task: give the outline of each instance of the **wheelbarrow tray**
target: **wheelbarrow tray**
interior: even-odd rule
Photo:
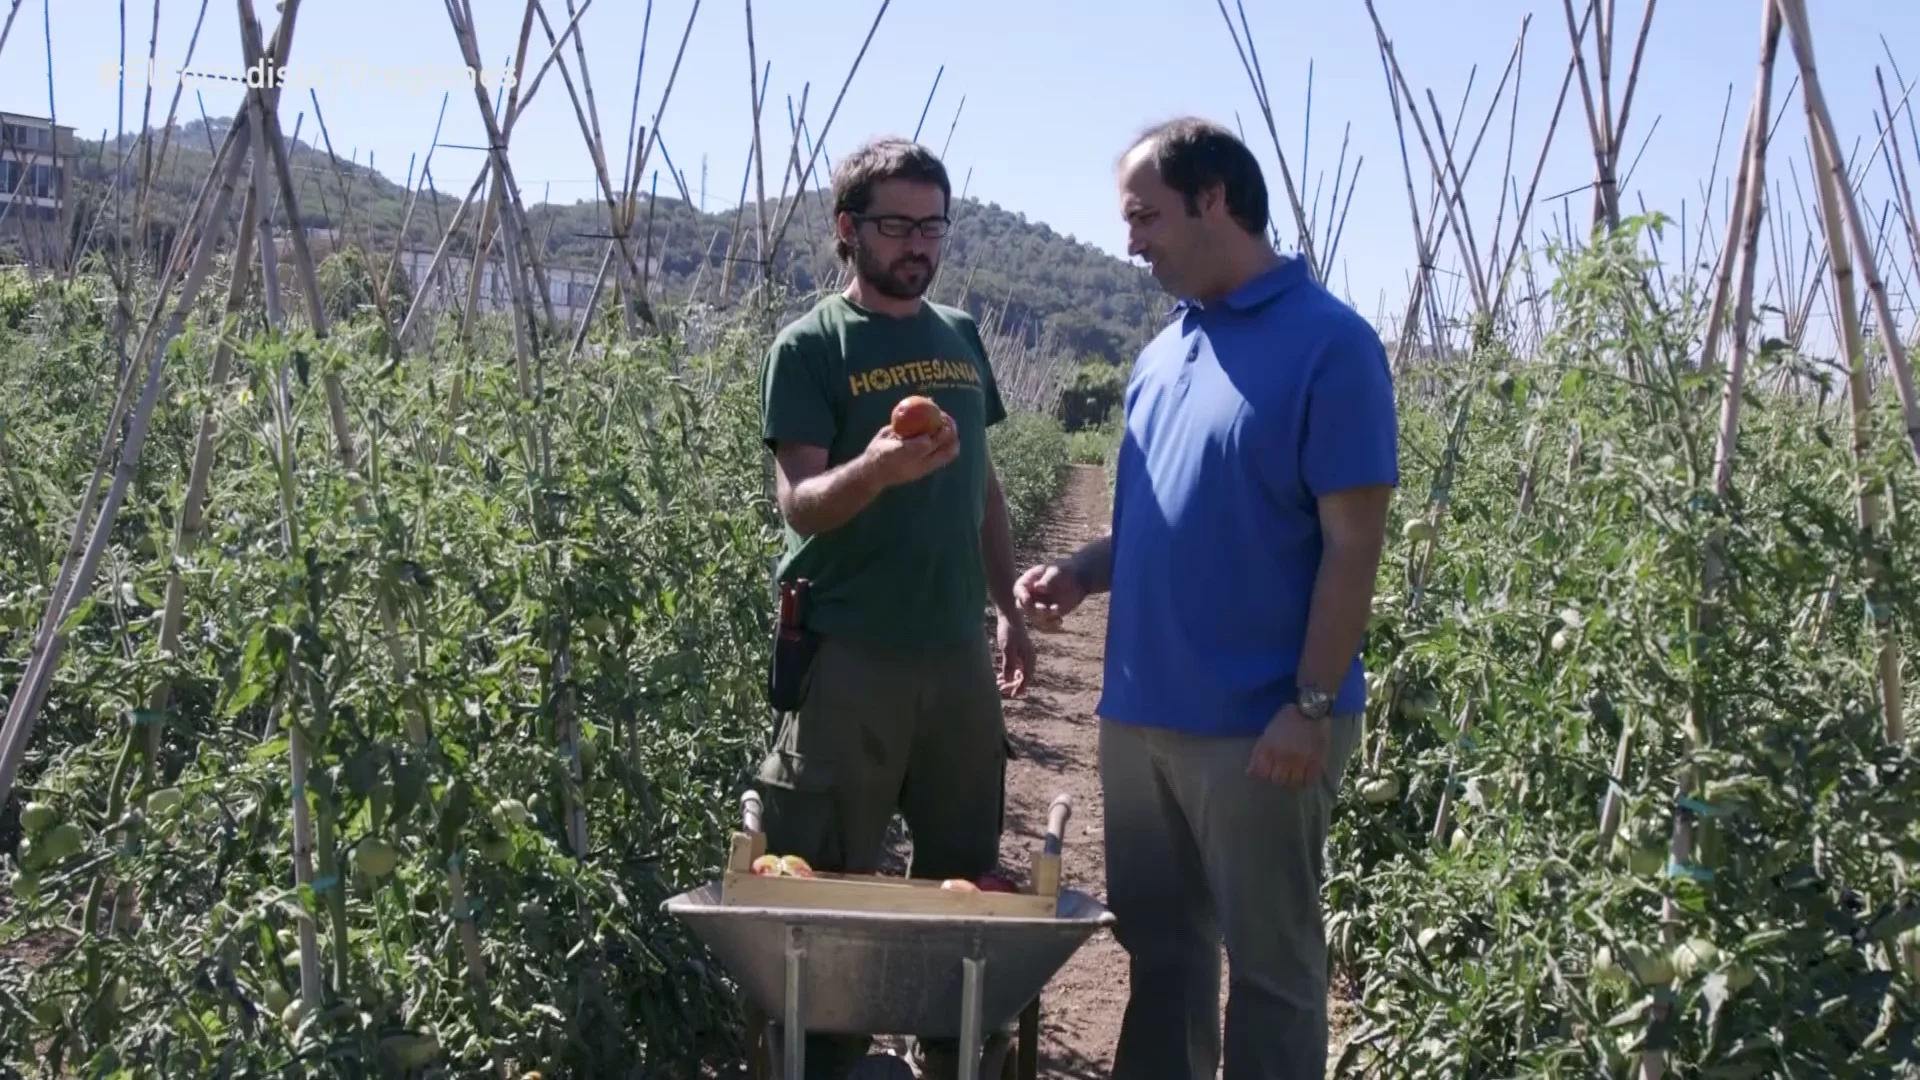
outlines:
[[[979,983],[979,1031],[994,1031],[1009,1024],[1092,934],[1115,921],[1103,905],[1079,890],[1063,889],[1046,899],[1050,914],[999,914],[989,910],[888,910],[869,907],[766,905],[723,898],[723,882],[713,882],[673,897],[663,906],[687,923],[741,985],[750,1003],[770,1017],[787,1017],[789,994],[797,995],[799,1026],[807,1032],[859,1035],[909,1034],[932,1038],[962,1038],[966,963],[972,959]],[[967,899],[984,908],[994,906],[994,894],[968,894]],[[792,882],[788,895],[829,882]],[[897,895],[918,897],[928,891],[915,886]]]

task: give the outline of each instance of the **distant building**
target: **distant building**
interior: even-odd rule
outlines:
[[[71,233],[71,162],[75,149],[74,129],[36,116],[0,112],[0,248],[17,247],[28,261],[46,264],[65,264],[68,240]]]

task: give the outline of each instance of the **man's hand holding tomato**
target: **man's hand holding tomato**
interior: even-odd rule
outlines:
[[[891,422],[876,433],[864,453],[869,474],[885,488],[915,481],[952,462],[959,453],[957,429],[953,419],[929,399],[916,397],[903,400],[895,409]]]

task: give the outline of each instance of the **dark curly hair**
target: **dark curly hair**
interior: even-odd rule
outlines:
[[[894,180],[936,184],[941,190],[944,200],[950,204],[952,195],[949,176],[938,156],[924,146],[908,139],[883,137],[868,142],[840,159],[834,170],[832,186],[834,220],[843,212],[857,215],[865,212],[871,204],[874,187],[880,182]],[[835,254],[844,262],[852,258],[853,247],[835,233]]]

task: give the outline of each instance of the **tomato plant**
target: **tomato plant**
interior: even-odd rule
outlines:
[[[1330,850],[1329,948],[1355,988],[1360,1020],[1339,1055],[1344,1076],[1629,1076],[1642,1048],[1666,1049],[1670,1070],[1689,1076],[1878,1074],[1911,1053],[1916,980],[1895,942],[1920,920],[1904,864],[1920,856],[1920,775],[1907,748],[1885,745],[1874,677],[1844,416],[1805,397],[1757,389],[1746,400],[1729,499],[1715,499],[1711,479],[1718,388],[1684,360],[1699,317],[1684,304],[1652,304],[1634,223],[1618,237],[1556,261],[1558,319],[1539,353],[1519,362],[1490,341],[1456,365],[1403,381],[1406,476],[1368,642],[1373,693],[1362,757],[1344,787]],[[1703,551],[1716,530],[1725,535],[1726,573],[1713,648],[1696,623]],[[1472,406],[1439,530],[1421,529],[1453,415],[1462,394]],[[1892,393],[1877,402],[1874,475],[1910,482]],[[1913,566],[1920,550],[1905,519],[1881,540],[1896,567]],[[1778,347],[1761,354],[1748,382],[1759,388],[1803,360]],[[1915,594],[1904,578],[1890,596],[1896,626],[1914,626]],[[1669,840],[1682,820],[1695,840],[1689,860],[1674,860]],[[1696,796],[1675,795],[1683,767],[1704,779]],[[1670,897],[1679,916],[1669,947],[1661,912]],[[1412,585],[1425,543],[1433,546],[1417,598]],[[1690,733],[1691,702],[1712,722]],[[1435,837],[1443,797],[1452,823]]]
[[[430,353],[392,364],[369,322],[343,322],[329,339],[269,333],[253,318],[224,329],[208,307],[191,323],[96,588],[81,607],[0,837],[0,1065],[27,1073],[261,1075],[299,1068],[343,1076],[543,1070],[547,1075],[686,1074],[736,1048],[740,1018],[727,978],[660,902],[719,873],[741,786],[772,735],[762,692],[777,531],[754,386],[764,336],[736,328],[695,351],[682,342],[594,340],[530,402],[516,383],[510,324],[483,318],[470,342],[443,331]],[[31,312],[0,327],[0,695],[17,685],[113,391],[107,326],[62,298],[30,297]],[[1052,494],[1067,451],[1056,424],[1022,413],[993,437],[1017,519],[1028,527]],[[217,422],[205,520],[190,555],[172,557],[197,436],[208,414]],[[351,472],[337,458],[322,379],[340,378],[362,453]],[[184,597],[174,648],[159,648],[171,589]],[[231,379],[211,385],[209,359],[223,339],[233,351]],[[309,824],[306,878],[295,877],[295,809]],[[572,806],[584,815],[584,850],[569,831]]]

